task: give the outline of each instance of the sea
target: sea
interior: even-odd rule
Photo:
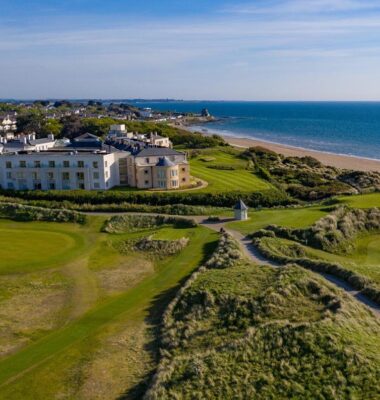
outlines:
[[[133,103],[140,107],[150,107],[156,110],[200,113],[202,109],[207,108],[210,113],[218,119],[216,121],[193,127],[197,129],[224,135],[256,139],[268,142],[337,154],[347,155],[380,160],[380,102],[254,102],[220,101],[137,101]]]

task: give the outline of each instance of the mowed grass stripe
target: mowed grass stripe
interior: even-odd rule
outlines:
[[[141,318],[145,317],[146,310],[150,304],[158,295],[175,286],[185,277],[195,269],[216,246],[217,234],[203,227],[194,228],[194,235],[189,245],[177,256],[161,264],[157,272],[154,276],[147,278],[134,288],[119,296],[106,302],[81,318],[62,329],[46,336],[30,346],[7,358],[0,361],[0,387],[9,383],[36,367],[37,367],[76,343],[95,333],[104,325],[121,316],[125,318],[130,314],[136,317],[136,312]]]
[[[272,188],[270,184],[261,180],[250,172],[241,170],[225,171],[210,169],[205,170],[204,168],[198,167],[192,167],[192,175],[208,181],[210,188],[213,188],[217,190],[231,190],[254,191]]]

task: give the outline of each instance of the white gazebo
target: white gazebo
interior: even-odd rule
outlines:
[[[248,208],[242,200],[240,199],[237,203],[234,208],[235,218],[237,220],[247,220],[248,218]]]

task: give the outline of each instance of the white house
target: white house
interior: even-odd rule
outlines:
[[[2,145],[2,152],[30,151],[40,151],[52,149],[55,145],[56,141],[55,140],[54,135],[50,134],[45,138],[36,139],[35,133],[26,135],[22,134],[16,136],[12,139],[8,139],[5,137],[0,137],[0,142]]]
[[[145,107],[147,108],[144,108],[140,110],[139,109],[139,114],[141,118],[152,118],[153,115],[152,110],[150,107]]]

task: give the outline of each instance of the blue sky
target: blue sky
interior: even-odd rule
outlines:
[[[380,100],[380,1],[376,0],[167,0],[67,0],[63,1],[17,0],[0,0],[0,98],[130,98],[135,97],[160,98],[255,100]]]

